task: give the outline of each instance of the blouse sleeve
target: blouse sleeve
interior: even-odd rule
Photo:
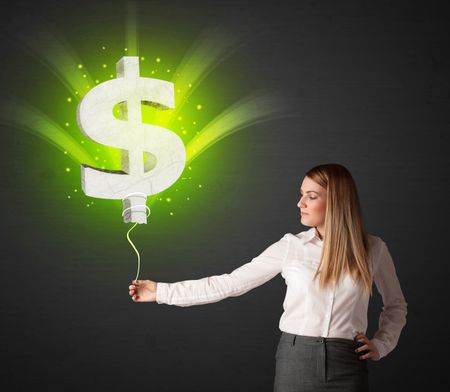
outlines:
[[[398,342],[402,330],[406,323],[407,305],[398,279],[393,261],[388,249],[386,243],[382,241],[378,259],[378,267],[375,271],[374,276],[374,281],[383,301],[383,307],[379,318],[378,329],[375,333],[372,341],[378,350],[380,355],[380,359],[385,356],[394,349]]]
[[[194,280],[188,280],[172,283],[168,283],[158,282],[156,290],[156,303],[161,304],[184,306],[199,305],[217,302],[231,296],[239,296],[268,281],[281,272],[283,262],[287,255],[289,244],[289,235],[285,234],[279,241],[271,245],[258,256],[228,274],[217,275]]]

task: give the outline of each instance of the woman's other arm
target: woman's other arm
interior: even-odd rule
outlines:
[[[380,359],[385,356],[394,349],[398,342],[402,330],[406,323],[407,305],[408,305],[402,292],[393,261],[386,244],[383,240],[378,258],[378,267],[375,272],[374,277],[374,281],[382,298],[383,304],[383,309],[380,315],[378,329],[375,333],[372,341],[378,350],[380,355]]]

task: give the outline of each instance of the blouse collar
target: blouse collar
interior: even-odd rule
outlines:
[[[308,242],[314,240],[319,243],[323,243],[323,240],[319,238],[316,232],[316,228],[315,227],[311,227],[310,229],[306,231],[305,236],[305,242]]]

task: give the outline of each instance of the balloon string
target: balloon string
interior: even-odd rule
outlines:
[[[136,279],[134,280],[138,280],[138,278],[140,267],[140,255],[138,251],[131,240],[130,239],[129,234],[134,228],[138,223],[137,221],[128,231],[127,234],[127,238],[130,243],[135,251],[137,255],[138,261],[138,265]]]

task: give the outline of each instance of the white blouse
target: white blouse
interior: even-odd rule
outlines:
[[[270,246],[258,256],[228,274],[217,275],[195,280],[188,280],[172,283],[157,282],[156,301],[159,304],[186,306],[214,303],[231,296],[239,296],[268,281],[280,273],[285,280],[287,287],[286,296],[283,303],[284,311],[279,322],[279,330],[299,335],[346,338],[352,340],[359,333],[366,333],[369,296],[363,292],[361,285],[356,285],[347,273],[335,288],[320,289],[318,285],[318,277],[314,283],[312,279],[319,263],[323,242],[316,234],[316,230],[313,228],[296,234],[287,233],[277,242]],[[398,342],[401,331],[406,323],[407,305],[399,283],[394,264],[385,242],[379,237],[368,235],[372,246],[369,256],[369,264],[374,281],[383,301],[383,308],[380,314],[378,328],[372,340],[379,352],[381,359],[394,349]]]

